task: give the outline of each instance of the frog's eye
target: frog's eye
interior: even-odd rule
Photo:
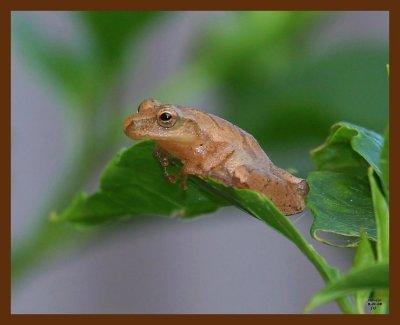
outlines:
[[[158,117],[157,119],[158,123],[160,126],[168,128],[173,126],[176,123],[177,119],[177,114],[175,111],[171,110],[163,110],[158,113]]]

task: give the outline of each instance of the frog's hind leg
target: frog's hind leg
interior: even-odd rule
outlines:
[[[161,167],[163,170],[163,174],[166,180],[170,182],[171,183],[175,183],[179,177],[178,175],[173,175],[168,172],[168,167],[170,164],[174,164],[173,160],[171,160],[169,154],[165,151],[159,147],[156,147],[153,154],[155,158],[159,163]]]
[[[269,170],[262,170],[256,169],[251,166],[242,165],[235,169],[233,179],[236,183],[234,185],[240,188],[247,188],[258,192],[269,198],[282,213],[286,215],[290,215],[298,213],[305,209],[305,196],[307,192],[307,185],[306,181],[291,175],[289,176],[282,172],[276,172],[275,167]]]

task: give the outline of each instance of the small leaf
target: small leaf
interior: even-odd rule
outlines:
[[[355,254],[352,267],[358,269],[356,268],[361,268],[365,266],[374,264],[375,260],[375,257],[374,252],[366,234],[363,230],[360,236],[360,241]]]
[[[313,297],[305,308],[305,312],[308,312],[317,307],[323,305],[341,297],[344,297],[353,294],[358,291],[363,290],[367,290],[369,291],[379,289],[388,290],[389,285],[388,272],[388,262],[382,262],[360,269],[352,269],[350,272],[331,283],[323,289],[318,292]]]
[[[389,131],[388,127],[385,131],[384,136],[384,142],[380,157],[380,167],[382,171],[382,177],[381,177],[383,185],[384,192],[387,200],[389,203]]]
[[[369,179],[371,187],[373,205],[374,207],[376,221],[377,235],[377,257],[378,261],[383,261],[389,259],[389,211],[387,203],[384,197],[379,188],[372,169],[369,169]]]
[[[316,165],[318,170],[325,170],[362,175],[366,175],[365,169],[367,169],[370,164],[378,175],[382,174],[380,167],[380,155],[383,145],[383,140],[381,136],[374,132],[347,122],[341,122],[336,124],[332,127],[331,134],[324,144],[311,152],[312,158]]]
[[[357,249],[355,255],[353,263],[352,268],[356,269],[360,269],[366,266],[373,265],[375,261],[374,253],[371,245],[365,232],[361,232],[360,241]],[[365,304],[367,300],[371,293],[371,290],[363,290],[355,293],[355,297],[356,307],[359,313],[364,313]]]
[[[311,152],[312,157],[317,167],[318,171],[309,174],[308,181],[310,188],[310,193],[307,199],[307,203],[314,216],[314,221],[311,231],[314,238],[332,245],[349,247],[358,245],[360,229],[364,230],[369,238],[376,240],[376,233],[375,218],[371,199],[369,183],[367,177],[367,170],[370,165],[378,175],[382,176],[380,156],[383,145],[383,139],[379,134],[361,127],[341,121],[333,126],[330,135],[324,144]]]
[[[348,247],[356,246],[359,241],[360,229],[364,230],[369,238],[376,240],[376,234],[375,219],[368,180],[364,177],[351,175],[339,172],[323,171],[311,172],[307,179],[310,189],[307,199],[307,205],[315,217],[311,229],[311,233],[314,238],[318,240],[335,246]]]

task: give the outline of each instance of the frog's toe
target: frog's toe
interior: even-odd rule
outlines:
[[[175,184],[178,178],[176,175],[164,174],[165,179],[169,182],[174,184],[174,182]]]

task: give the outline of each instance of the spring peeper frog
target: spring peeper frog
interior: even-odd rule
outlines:
[[[288,172],[274,165],[252,135],[223,119],[213,115],[192,108],[167,104],[163,104],[156,100],[148,99],[141,103],[136,113],[125,119],[124,126],[124,133],[134,140],[145,139],[155,140],[156,150],[155,154],[164,170],[166,178],[171,181],[175,181],[175,176],[168,174],[167,169],[170,156],[179,159],[183,165],[181,172],[183,176],[190,174],[205,178],[210,177],[234,187],[254,190],[269,198],[285,215],[291,215],[302,211],[305,207],[305,197],[308,191],[307,181],[292,175]]]

